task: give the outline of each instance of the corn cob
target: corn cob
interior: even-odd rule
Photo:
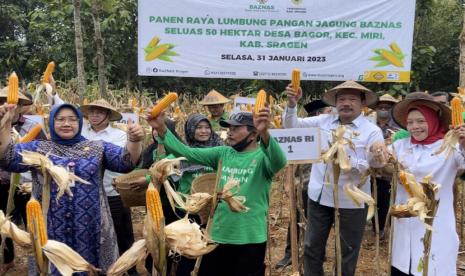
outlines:
[[[407,176],[405,171],[400,171],[399,176],[399,178],[400,182],[405,189],[411,198],[413,195],[413,194],[410,188],[409,184],[407,180]]]
[[[7,99],[7,103],[10,104],[18,104],[19,98],[19,81],[17,76],[15,72],[13,72],[9,77],[8,90]]]
[[[463,111],[463,107],[461,101],[459,97],[455,97],[451,100],[450,105],[451,103],[451,113],[452,121],[451,123],[454,128],[460,126],[462,123],[463,125],[463,119],[462,115]]]
[[[54,71],[55,67],[55,63],[53,61],[49,63],[48,64],[44,73],[42,82],[43,84],[48,83],[50,83],[50,78]]]
[[[296,68],[292,70],[292,81],[291,79],[292,88],[296,90],[297,92],[298,93],[300,86],[300,73],[301,75],[300,69],[298,69]]]
[[[19,142],[21,143],[25,143],[33,141],[39,134],[40,133],[42,129],[42,125],[40,124],[36,124],[26,135],[21,138]]]
[[[164,217],[160,197],[158,190],[154,187],[152,183],[150,183],[146,193],[146,199],[147,211],[154,224],[155,228],[159,231],[160,229],[161,221]]]
[[[394,42],[389,45],[389,46],[393,52],[399,55],[402,55],[403,54],[399,46]]]
[[[149,41],[148,47],[153,47],[157,46],[160,40],[161,39],[157,36],[155,36],[155,38],[154,36],[150,42]]]
[[[152,117],[156,117],[157,116],[172,103],[177,100],[178,96],[177,93],[173,92],[170,92],[164,97],[152,108],[151,115]]]
[[[258,113],[261,109],[265,107],[265,105],[267,97],[266,91],[262,89],[258,92],[255,103],[254,112],[255,114],[259,114]]]
[[[170,47],[170,45],[162,45],[160,46],[151,52],[145,57],[145,61],[151,61],[157,58],[167,51]]]
[[[38,237],[40,244],[40,246],[44,246],[47,241],[47,231],[45,228],[45,223],[40,203],[35,199],[31,198],[26,205],[27,221],[29,232],[32,233],[34,232],[34,225],[37,225],[37,229]]]
[[[402,61],[398,58],[397,58],[393,52],[385,50],[380,50],[380,52],[381,56],[382,56],[393,65],[397,67],[402,67],[404,66]]]

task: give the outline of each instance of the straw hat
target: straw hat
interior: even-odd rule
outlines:
[[[111,113],[109,119],[111,121],[118,121],[122,119],[122,114],[120,113],[104,99],[99,99],[87,104],[80,107],[81,112],[83,113],[85,117],[88,117],[88,113],[91,107],[98,107],[110,110]]]
[[[215,191],[216,177],[216,173],[206,173],[194,179],[192,183],[191,189],[191,193],[207,193],[211,195],[213,195]],[[208,223],[207,222],[211,207],[211,202],[210,202],[201,210],[197,213],[201,220],[202,224]]]
[[[204,105],[208,105],[225,104],[231,101],[215,90],[213,88],[203,99],[203,100],[199,102],[199,104]]]
[[[407,95],[405,99],[395,104],[392,110],[392,116],[396,123],[405,129],[406,127],[406,119],[408,114],[408,110],[413,107],[419,105],[426,106],[438,112],[439,119],[440,123],[445,130],[449,129],[449,127],[451,120],[451,112],[450,108],[443,104],[434,101],[434,98],[430,95],[426,93],[422,92],[414,92]]]
[[[324,94],[323,99],[325,102],[332,106],[336,106],[336,97],[337,93],[343,90],[356,90],[360,92],[365,95],[365,99],[366,101],[365,105],[368,106],[372,105],[376,103],[378,99],[376,94],[374,92],[358,83],[354,81],[347,81],[329,90]]]
[[[400,101],[389,94],[386,93],[379,97],[378,101],[374,104],[370,106],[370,108],[375,109],[377,104],[382,103],[389,103],[393,105],[399,102]]]
[[[31,105],[33,102],[27,97],[23,94],[24,93],[19,92],[19,104],[22,105]],[[8,92],[8,86],[0,90],[0,98],[7,98]]]
[[[131,188],[131,179],[135,179],[138,177],[144,177],[150,172],[146,169],[142,169],[140,170],[136,170],[128,174],[120,175],[113,180],[115,184],[119,193],[124,206],[128,208],[131,207],[142,206],[146,206],[146,192],[147,188],[141,189],[137,191],[133,191]]]
[[[379,98],[378,103],[385,102],[392,103],[394,104],[399,102],[400,101],[389,94],[384,94],[380,97]]]

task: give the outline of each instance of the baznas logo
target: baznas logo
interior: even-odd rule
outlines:
[[[268,0],[258,0],[256,1],[260,4],[265,4]]]
[[[298,5],[302,4],[303,0],[291,0],[292,3],[296,5]]]

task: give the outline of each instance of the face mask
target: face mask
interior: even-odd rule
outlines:
[[[380,118],[390,118],[390,112],[388,111],[383,110],[379,110],[378,112],[377,110],[377,116]]]
[[[253,140],[248,141],[248,139],[252,133],[251,133],[248,135],[242,140],[236,144],[232,146],[232,148],[239,152],[243,151],[252,141]]]

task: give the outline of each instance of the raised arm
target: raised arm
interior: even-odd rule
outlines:
[[[221,151],[226,147],[200,148],[191,148],[187,146],[178,140],[167,128],[165,122],[165,113],[163,112],[155,118],[148,117],[148,122],[153,128],[157,130],[159,138],[161,139],[167,152],[172,154],[178,157],[185,157],[190,162],[211,167],[212,168],[216,169],[219,160],[221,155]]]

